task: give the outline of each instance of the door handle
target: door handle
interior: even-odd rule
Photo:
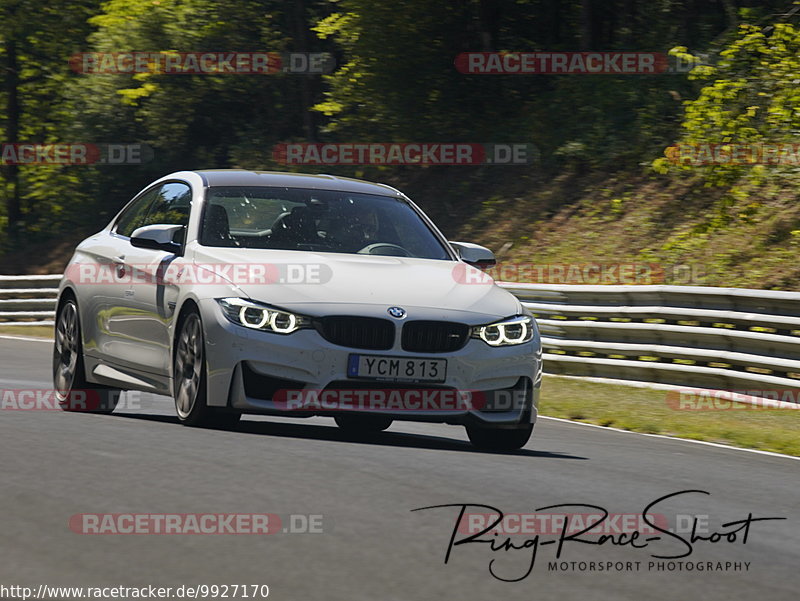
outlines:
[[[117,277],[121,279],[121,278],[125,277],[126,271],[124,262],[125,256],[121,255],[113,258],[113,260],[116,265],[116,269],[115,269]]]

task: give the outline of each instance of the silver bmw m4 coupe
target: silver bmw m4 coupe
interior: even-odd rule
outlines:
[[[59,285],[53,363],[54,385],[64,410],[112,412],[123,390],[137,390],[173,396],[179,421],[190,426],[231,427],[245,412],[295,417],[329,416],[343,429],[360,432],[385,430],[396,419],[463,425],[474,445],[487,450],[513,450],[526,445],[536,420],[541,376],[541,344],[536,322],[515,297],[499,287],[480,269],[495,263],[491,251],[472,243],[450,242],[409,198],[390,186],[331,176],[233,170],[175,172],[151,184],[132,199],[107,227],[79,244]]]

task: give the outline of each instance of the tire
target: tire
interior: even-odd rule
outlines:
[[[520,449],[529,441],[533,430],[533,424],[527,424],[525,427],[511,429],[497,428],[490,428],[474,426],[467,426],[466,430],[471,443],[477,448],[488,451],[512,451]]]
[[[234,426],[242,416],[240,412],[207,405],[207,380],[205,358],[205,347],[202,324],[199,313],[194,309],[181,318],[178,328],[173,366],[173,393],[178,419],[183,425],[197,427],[211,427],[222,428]]]
[[[111,414],[119,401],[120,391],[86,381],[85,375],[80,318],[76,302],[73,297],[69,297],[60,305],[56,318],[52,368],[54,393],[60,408],[65,411],[104,414]]]
[[[374,433],[386,430],[390,427],[393,422],[391,418],[385,416],[375,415],[339,415],[334,418],[337,425],[340,429],[349,433]]]

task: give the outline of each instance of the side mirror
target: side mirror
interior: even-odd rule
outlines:
[[[496,259],[492,251],[485,247],[476,244],[465,242],[459,242],[451,241],[450,244],[455,249],[461,260],[479,269],[486,269],[496,265]]]
[[[168,252],[175,254],[179,254],[182,249],[182,244],[175,241],[176,236],[183,233],[185,226],[179,225],[154,224],[138,228],[131,235],[130,241],[133,247],[143,248]]]

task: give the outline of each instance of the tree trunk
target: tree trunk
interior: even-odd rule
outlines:
[[[4,48],[6,54],[5,77],[5,90],[7,98],[6,117],[6,128],[5,133],[6,143],[19,143],[20,118],[19,81],[18,55],[16,43],[13,39],[5,41]],[[19,166],[14,164],[4,166],[7,182],[11,190],[6,202],[8,221],[8,232],[12,238],[17,236],[21,220],[21,210],[19,180]]]
[[[592,0],[581,0],[580,23],[580,50],[587,51],[594,49],[593,30],[593,21]]]
[[[308,142],[314,142],[316,138],[316,125],[314,115],[311,110],[313,100],[312,75],[300,75],[300,84],[302,119],[305,136]],[[305,0],[295,0],[293,4],[294,44],[294,50],[298,52],[309,52],[308,35],[308,26]]]
[[[479,5],[479,14],[481,45],[481,50],[485,52],[495,51],[498,45],[500,8],[499,3],[494,0],[480,0]]]

